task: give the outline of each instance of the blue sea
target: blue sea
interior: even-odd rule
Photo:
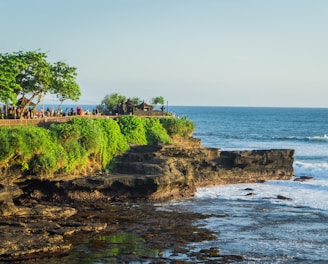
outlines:
[[[192,107],[170,106],[169,111],[175,113],[178,118],[186,117],[194,122],[196,127],[194,137],[200,138],[203,146],[214,147],[224,150],[283,149],[295,149],[295,155],[294,168],[295,178],[285,181],[269,181],[262,183],[227,185],[204,188],[199,188],[195,196],[187,199],[155,204],[157,210],[188,211],[212,215],[211,217],[193,224],[208,228],[214,231],[217,235],[215,239],[196,243],[190,243],[186,246],[188,251],[196,251],[202,248],[220,248],[220,254],[227,255],[243,255],[243,260],[237,263],[328,263],[328,109],[310,108],[269,108],[247,107]],[[204,263],[199,260],[182,254],[174,255],[169,251],[165,251],[165,260],[178,261],[184,261],[188,263]],[[314,179],[303,182],[293,180],[300,176],[310,176]],[[254,195],[248,197],[246,188],[251,188]],[[87,263],[106,263],[106,261],[92,260]],[[287,200],[277,199],[278,194],[291,199]]]

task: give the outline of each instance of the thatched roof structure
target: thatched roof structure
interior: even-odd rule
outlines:
[[[138,110],[149,111],[153,110],[154,106],[152,105],[150,105],[146,104],[144,101],[136,107]]]

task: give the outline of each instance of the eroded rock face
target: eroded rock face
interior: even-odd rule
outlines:
[[[218,154],[216,158],[204,160],[205,165],[200,164],[197,176],[195,176],[197,186],[206,186],[220,184],[248,183],[253,182],[261,182],[267,180],[286,180],[291,179],[294,173],[293,168],[294,154],[294,150],[274,149],[276,150],[264,150],[242,151],[218,151]],[[207,166],[206,162],[212,165],[211,166]],[[210,150],[204,149],[205,153]]]
[[[294,150],[264,150],[242,151],[221,151],[215,148],[206,148],[201,146],[199,140],[195,139],[186,141],[180,140],[173,145],[157,146],[142,146],[134,147],[117,160],[115,168],[107,180],[107,189],[112,196],[116,197],[115,190],[125,194],[129,198],[164,199],[186,197],[194,194],[197,186],[209,186],[219,184],[231,184],[236,183],[259,182],[267,180],[284,180],[291,179],[294,173],[293,168],[294,154]],[[114,185],[119,188],[110,188],[110,184]]]
[[[153,175],[155,166],[160,174],[155,183],[161,184],[158,188],[174,183],[174,180],[178,181],[185,180],[184,186],[188,186],[193,190],[199,186],[209,186],[219,184],[231,184],[236,183],[259,182],[267,180],[284,180],[291,179],[293,175],[294,150],[264,150],[242,151],[219,151],[221,149],[201,147],[199,141],[197,145],[194,138],[189,145],[189,141],[181,141],[177,144],[158,147],[155,151],[150,151],[146,148],[147,158],[142,160],[141,169],[133,156],[136,154],[133,150],[125,154],[127,155],[119,161],[116,169],[116,173],[132,173],[146,175]],[[142,148],[137,151],[140,153]],[[141,155],[136,155],[140,158]]]

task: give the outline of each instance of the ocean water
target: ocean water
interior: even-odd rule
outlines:
[[[268,181],[263,183],[228,185],[198,189],[196,196],[189,200],[171,202],[165,206],[190,211],[213,214],[214,216],[199,224],[203,225],[219,233],[216,239],[198,244],[190,244],[189,247],[219,247],[222,254],[236,254],[244,256],[244,260],[237,263],[328,263],[328,119],[328,109],[302,108],[257,108],[235,107],[171,107],[170,111],[175,112],[178,117],[185,116],[196,124],[194,136],[201,139],[202,145],[227,150],[268,149],[295,149],[294,171],[295,177],[304,176],[310,176],[314,179],[302,182],[292,180],[284,181]],[[250,188],[255,195],[248,197],[246,188]],[[291,199],[287,200],[277,199],[277,195],[282,195]]]

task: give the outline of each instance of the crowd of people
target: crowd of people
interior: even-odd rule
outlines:
[[[54,107],[51,108],[47,107],[45,111],[44,108],[37,109],[30,107],[23,112],[23,107],[19,107],[13,106],[3,105],[3,107],[0,107],[0,119],[14,119],[18,118],[31,119],[37,118],[54,117],[63,117],[74,116],[95,115],[99,114],[98,108],[94,108],[91,113],[88,108],[84,111],[82,107],[78,106],[75,108],[71,107],[70,109],[66,107],[63,111],[59,106],[56,111]]]
[[[36,117],[60,117],[75,116],[94,115],[98,115],[99,113],[98,109],[96,108],[92,110],[92,112],[89,111],[89,109],[83,110],[83,108],[79,106],[78,106],[75,108],[71,107],[69,110],[69,108],[65,108],[65,110],[63,110],[60,108],[59,108],[55,111],[54,107],[51,108],[51,111],[49,107],[44,111],[43,109],[36,111]]]

